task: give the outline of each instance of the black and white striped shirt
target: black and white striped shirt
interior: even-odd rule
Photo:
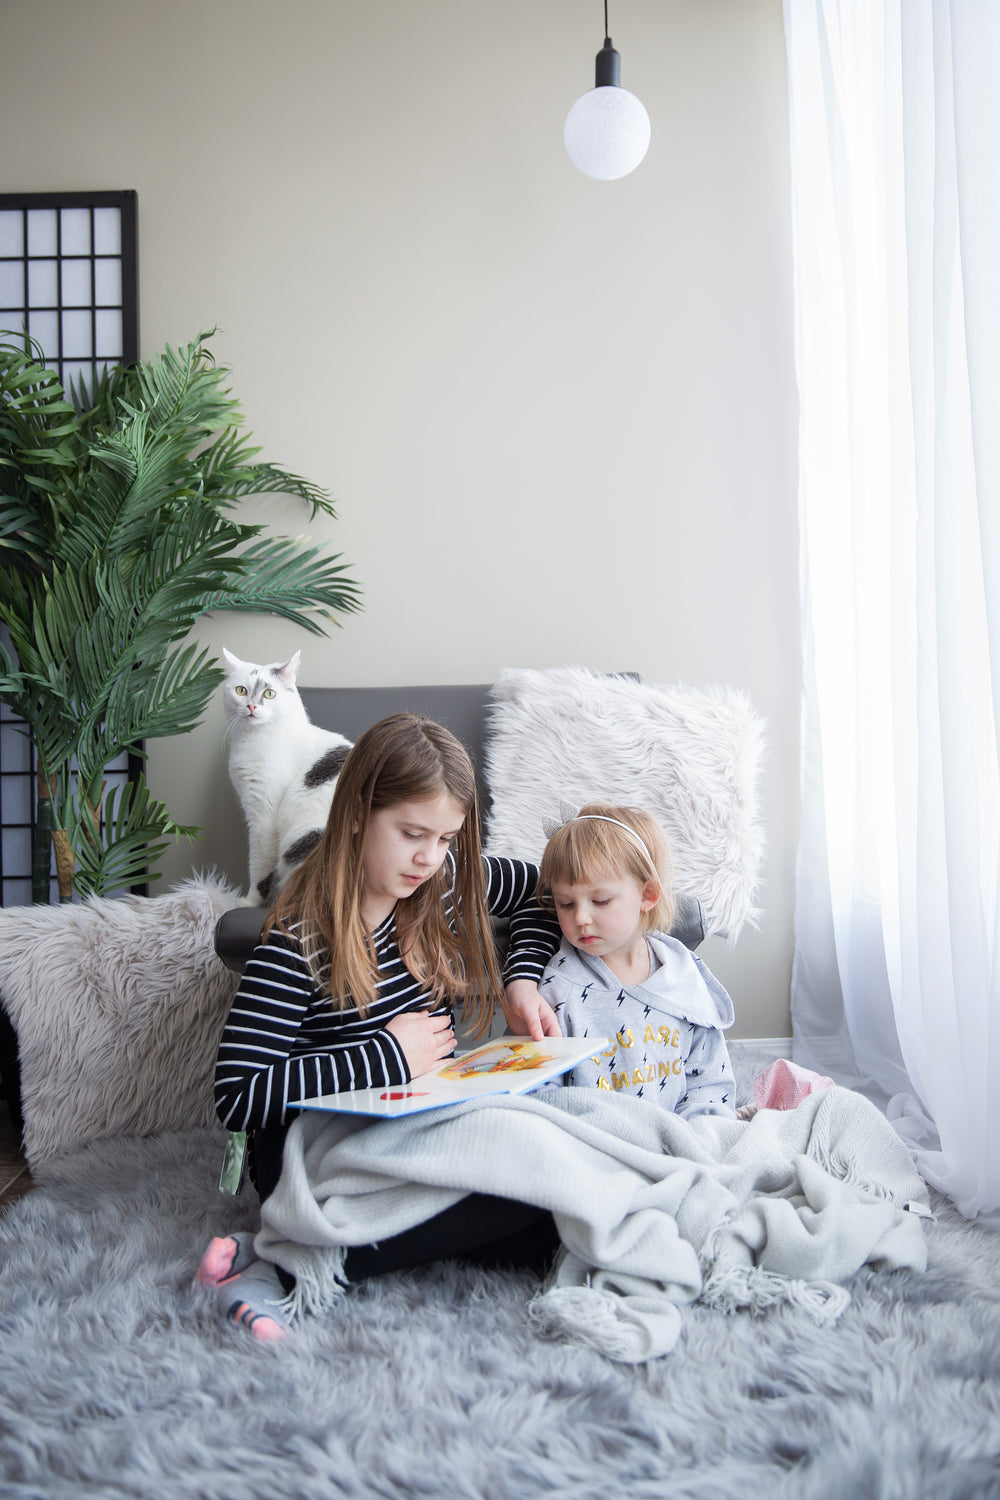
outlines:
[[[294,926],[289,937],[273,930],[266,944],[258,945],[247,965],[221,1038],[215,1076],[215,1103],[221,1121],[230,1130],[257,1129],[285,1124],[287,1107],[303,1099],[338,1091],[401,1084],[410,1078],[403,1051],[385,1025],[395,1016],[428,1004],[429,992],[406,968],[398,947],[394,910],[373,933],[378,972],[377,998],[363,1018],[351,1004],[337,1011],[310,973],[308,939]],[[504,981],[525,977],[537,981],[559,943],[558,921],[534,902],[537,866],[504,858],[486,857],[487,905],[493,917],[510,918],[510,944],[504,968]]]

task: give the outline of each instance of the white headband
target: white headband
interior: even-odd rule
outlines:
[[[634,829],[619,820],[603,815],[588,815],[580,814],[566,821],[571,822],[592,820],[608,822],[621,828],[633,837],[642,849],[650,863],[655,869],[655,862],[646,844]]]

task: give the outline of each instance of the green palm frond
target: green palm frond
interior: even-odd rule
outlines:
[[[74,759],[78,735],[78,726],[72,711],[72,684],[53,667],[46,677],[21,672],[0,681],[0,695],[18,717],[28,726],[38,759],[46,777],[56,775],[62,767],[70,767]]]
[[[43,578],[33,587],[34,603],[31,619],[32,645],[26,641],[21,631],[10,630],[22,665],[32,664],[37,674],[44,667],[68,667],[77,665],[76,641],[79,633],[97,613],[99,602],[94,579],[95,561],[91,560],[87,566],[80,568],[63,568],[48,578]]]
[[[67,543],[87,552],[96,548],[118,554],[139,553],[157,535],[172,511],[190,504],[198,489],[197,471],[190,458],[190,446],[184,436],[151,429],[149,413],[141,412],[127,419],[116,433],[91,448],[91,463],[87,478],[88,505],[67,528]]]
[[[181,733],[193,722],[198,721],[225,676],[210,653],[190,643],[171,653],[159,666],[155,673],[138,668],[134,677],[118,676],[108,694],[101,727],[104,735],[123,750],[137,751],[142,740]]]
[[[75,409],[67,399],[56,372],[44,365],[42,352],[38,344],[26,336],[19,342],[0,340],[0,440],[29,454],[37,448],[51,447],[53,440],[75,432]]]
[[[175,349],[169,346],[144,364],[133,366],[126,378],[126,384],[135,394],[134,404],[145,406],[155,414],[156,425],[166,427],[175,432],[185,432],[199,441],[234,427],[242,427],[244,418],[239,403],[224,383],[230,372],[225,367],[217,366],[206,342],[212,334],[203,334],[191,344]]]
[[[82,897],[122,888],[155,875],[154,866],[176,836],[192,837],[199,831],[195,828],[174,823],[163,803],[152,798],[141,774],[136,780],[108,790],[103,805],[103,832],[94,840],[92,814],[89,808],[73,804],[66,825],[76,858],[75,886]]]
[[[82,374],[70,380],[67,395],[77,415],[78,429],[88,444],[113,430],[118,418],[118,400],[128,378],[128,365],[103,365],[88,382]]]
[[[76,415],[64,392],[57,375],[36,359],[37,348],[26,338],[24,346],[0,340],[0,472],[4,477],[4,489],[9,489],[12,480],[21,488],[30,489],[37,471],[53,467],[59,470],[71,468],[75,460],[71,441],[76,431]]]
[[[0,494],[0,547],[10,551],[25,554],[22,562],[33,559],[40,563],[39,554],[44,553],[47,541],[46,531],[39,523],[36,508],[16,496]],[[4,558],[4,566],[13,566],[17,560]],[[0,486],[3,482],[2,468],[0,468]]]
[[[324,491],[309,481],[273,465],[259,463],[242,472],[206,472],[206,494],[217,504],[228,506],[249,495],[270,493],[288,495],[301,500],[310,505],[310,519],[314,519],[320,511],[334,518],[336,513],[333,503]]]
[[[324,555],[319,547],[307,546],[297,539],[270,538],[253,542],[240,553],[241,576],[233,579],[231,587],[206,597],[203,604],[204,610],[223,609],[271,613],[292,620],[315,633],[324,633],[322,626],[303,612],[317,609],[332,615],[360,610],[360,589],[348,576],[346,565],[339,563],[340,554]]]
[[[157,546],[145,556],[130,561],[126,584],[135,599],[143,601],[143,617],[161,622],[173,632],[184,631],[205,608],[205,597],[227,591],[243,573],[246,565],[234,549],[246,541],[246,528],[237,528],[222,522],[211,511],[192,515],[185,524],[178,521],[158,539]]]

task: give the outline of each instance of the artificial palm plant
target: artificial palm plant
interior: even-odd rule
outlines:
[[[29,339],[0,341],[0,621],[7,629],[12,651],[0,644],[0,697],[25,721],[37,753],[40,825],[50,825],[61,899],[118,889],[146,877],[171,836],[198,832],[175,823],[163,804],[152,799],[143,776],[105,792],[106,768],[127,751],[141,755],[145,739],[187,731],[198,723],[223,675],[209,653],[184,638],[204,610],[267,611],[324,634],[324,621],[359,607],[359,589],[338,559],[299,539],[266,535],[262,526],[240,524],[231,514],[242,497],[270,491],[300,498],[316,513],[335,514],[326,491],[274,465],[257,461],[224,367],[214,364],[206,335],[141,364],[108,371],[91,386],[65,389]],[[48,899],[49,848],[46,844],[36,885],[35,899]]]

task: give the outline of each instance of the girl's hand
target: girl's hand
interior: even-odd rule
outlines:
[[[513,1035],[529,1035],[538,1042],[545,1036],[562,1036],[561,1028],[555,1013],[541,994],[536,984],[528,979],[511,980],[507,985],[502,1005],[503,1013]]]
[[[385,1029],[395,1036],[402,1050],[412,1078],[429,1071],[455,1050],[455,1036],[450,1017],[445,1014],[432,1014],[425,1010],[404,1012],[388,1022]]]

